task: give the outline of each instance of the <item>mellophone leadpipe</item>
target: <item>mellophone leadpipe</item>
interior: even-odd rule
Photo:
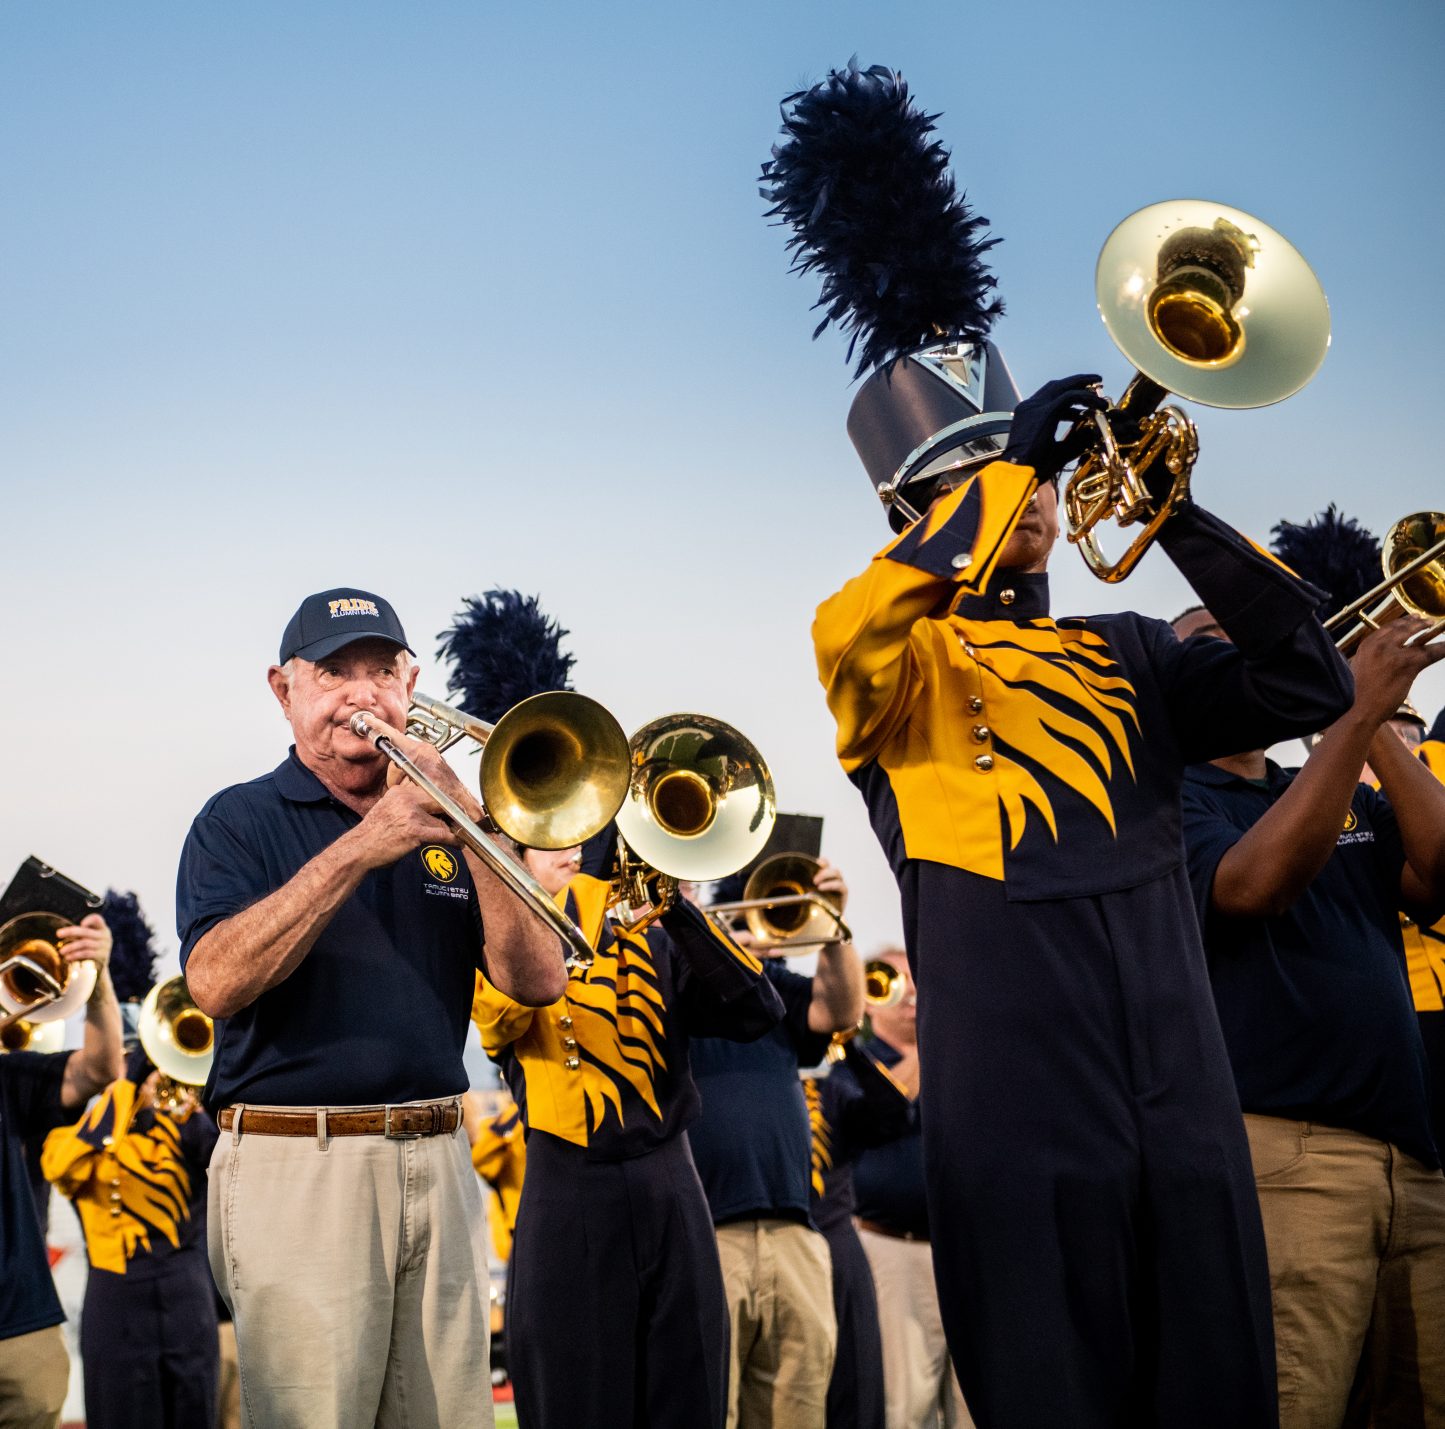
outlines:
[[[440,807],[453,826],[460,842],[485,862],[504,884],[555,931],[569,950],[565,961],[568,968],[590,965],[595,954],[581,930],[554,902],[538,882],[513,859],[506,855],[466,813],[456,801],[438,786],[384,733],[375,729],[367,713],[359,710],[350,718],[350,730],[359,737],[368,740]]]

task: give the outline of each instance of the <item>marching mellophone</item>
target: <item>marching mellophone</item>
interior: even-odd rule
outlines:
[[[214,1056],[214,1021],[195,1004],[181,974],[153,986],[143,1003],[137,1022],[137,1034],[143,1049],[159,1073],[155,1094],[156,1106],[172,1115],[182,1112],[207,1081]]]

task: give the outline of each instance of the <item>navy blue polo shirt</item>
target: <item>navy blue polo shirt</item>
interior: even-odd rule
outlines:
[[[701,1098],[701,1112],[687,1134],[715,1225],[759,1217],[777,1217],[809,1224],[811,1184],[811,1126],[798,1068],[817,1064],[824,1056],[831,1038],[808,1030],[807,1019],[812,997],[812,979],[785,970],[777,959],[767,959],[763,967],[785,1006],[783,1021],[753,1043],[738,1043],[715,1038],[695,1038],[690,1049],[692,1074]]]
[[[919,1102],[913,1101],[911,1124],[905,1135],[863,1151],[853,1167],[856,1214],[896,1234],[927,1241],[929,1234]],[[877,1036],[868,1042],[868,1051],[885,1067],[895,1066],[903,1054]]]
[[[456,1096],[469,1086],[462,1056],[483,940],[469,869],[457,848],[429,844],[385,868],[372,870],[324,927],[310,951],[290,976],[232,1017],[216,1021],[216,1055],[203,1100],[217,1110],[238,1102],[281,1106],[364,1105]],[[224,790],[209,801],[194,821],[181,855],[177,892],[181,965],[208,930],[283,886],[310,860],[360,822],[296,756],[294,746],[287,760],[262,778]]]
[[[0,1056],[0,1341],[59,1324],[65,1319],[55,1290],[27,1171],[22,1143],[29,1137],[38,1136],[76,1116],[60,1105],[65,1066],[71,1053],[46,1054],[16,1052]]]
[[[1187,769],[1181,798],[1188,860],[1217,1008],[1244,1111],[1316,1122],[1391,1142],[1431,1168],[1440,1164],[1430,1127],[1426,1058],[1408,986],[1398,917],[1404,850],[1390,801],[1367,785],[1358,786],[1335,850],[1318,877],[1284,915],[1264,919],[1223,917],[1210,908],[1214,877],[1221,858],[1288,788],[1296,774],[1270,762],[1265,788],[1208,764]]]

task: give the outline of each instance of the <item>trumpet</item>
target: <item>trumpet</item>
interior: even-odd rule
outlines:
[[[741,900],[711,905],[708,916],[727,922],[741,914],[757,948],[795,950],[851,940],[852,936],[838,901],[819,892],[813,882],[821,864],[817,859],[801,853],[779,853],[761,861],[749,876]]]
[[[906,991],[906,980],[904,974],[891,963],[884,959],[871,959],[864,964],[865,1001],[872,1007],[885,1008],[896,1006],[903,1001]]]
[[[439,806],[454,829],[459,842],[483,861],[504,885],[564,941],[566,967],[588,967],[595,957],[583,931],[562,911],[544,889],[518,861],[504,853],[456,801],[419,768],[384,732],[376,729],[366,711],[358,711],[350,717],[349,726],[353,734],[370,741],[403,775],[411,780]]]
[[[635,932],[656,920],[674,901],[680,881],[707,882],[724,877],[749,863],[764,847],[777,819],[775,791],[769,768],[757,748],[732,726],[702,714],[664,716],[643,726],[629,741],[630,773],[626,795],[616,815],[618,831],[618,868],[611,899],[613,914],[623,926]]]
[[[98,976],[94,962],[71,963],[65,959],[59,932],[70,921],[61,915],[43,912],[30,912],[17,915],[0,927],[0,1031],[20,1021],[39,1023],[62,1021],[83,1006],[93,990]]]
[[[1344,630],[1335,643],[1343,651],[1350,651],[1367,633],[1402,615],[1409,614],[1434,622],[1430,627],[1410,637],[1406,644],[1427,644],[1445,629],[1445,512],[1421,511],[1402,518],[1390,528],[1382,545],[1383,581],[1323,623],[1326,631]]]
[[[212,1019],[198,1008],[180,974],[152,987],[144,1001],[137,1022],[137,1033],[142,1046],[159,1073],[155,1095],[157,1107],[172,1115],[180,1113],[209,1076],[214,1057],[214,1025]]]
[[[1162,404],[1170,393],[1209,406],[1241,410],[1270,405],[1291,396],[1312,379],[1329,349],[1329,308],[1321,285],[1299,252],[1280,234],[1247,212],[1200,200],[1177,200],[1142,208],[1117,226],[1101,250],[1096,272],[1097,303],[1110,337],[1138,370],[1115,407],[1091,414],[1081,426],[1091,428],[1089,446],[1061,492],[1067,535],[1097,578],[1114,584],[1130,574],[1174,511],[1187,498],[1199,444],[1194,424],[1178,406]],[[1116,562],[1107,560],[1097,540],[1096,526],[1111,516],[1121,528],[1143,522],[1143,529]],[[1150,496],[1146,480],[1157,463],[1170,475],[1169,489],[1161,501]]]

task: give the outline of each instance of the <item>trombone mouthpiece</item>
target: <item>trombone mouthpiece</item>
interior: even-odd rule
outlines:
[[[354,735],[361,738],[369,738],[373,735],[368,717],[364,711],[358,711],[351,716],[349,723],[349,728]]]

